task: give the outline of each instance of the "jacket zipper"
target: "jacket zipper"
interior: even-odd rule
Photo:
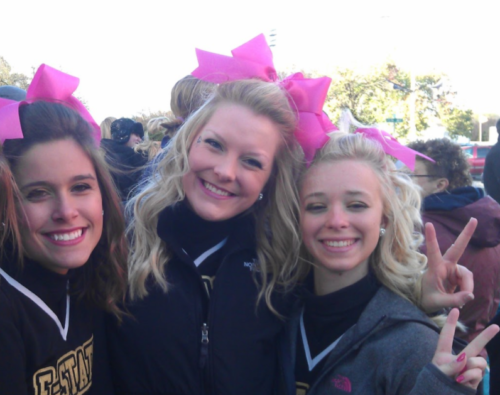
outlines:
[[[202,327],[201,328],[201,341],[200,362],[200,368],[204,369],[208,358],[209,330],[207,323],[203,323]]]

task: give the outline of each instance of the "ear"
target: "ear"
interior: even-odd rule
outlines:
[[[445,178],[441,178],[437,180],[436,187],[436,191],[433,193],[438,193],[443,192],[447,190],[449,185],[449,180]]]

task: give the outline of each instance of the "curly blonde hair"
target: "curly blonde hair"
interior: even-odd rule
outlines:
[[[420,211],[421,197],[415,186],[407,175],[397,171],[393,162],[384,152],[380,144],[373,140],[367,138],[362,134],[348,134],[337,132],[330,135],[331,139],[316,155],[310,168],[326,163],[344,160],[352,160],[361,161],[369,165],[376,175],[380,183],[383,202],[383,212],[386,222],[386,231],[370,257],[370,265],[379,281],[389,289],[420,307],[421,292],[420,285],[421,272],[426,268],[427,258],[417,250],[423,241]],[[303,278],[310,269],[313,259],[310,253],[303,247],[297,269]],[[302,176],[300,186],[307,175],[307,170]]]
[[[172,257],[171,249],[158,237],[156,230],[159,215],[165,208],[183,200],[185,195],[182,185],[182,177],[189,172],[188,155],[192,143],[199,130],[205,125],[220,106],[229,103],[236,104],[249,108],[257,115],[265,116],[274,122],[281,132],[282,142],[274,159],[273,169],[263,192],[264,198],[250,209],[256,223],[257,254],[260,264],[260,273],[267,274],[258,279],[260,285],[259,300],[263,297],[271,310],[275,312],[271,303],[271,291],[279,285],[288,286],[294,273],[285,271],[297,259],[300,246],[300,239],[298,231],[298,196],[296,185],[298,170],[303,165],[303,154],[293,135],[296,125],[296,117],[290,106],[287,96],[277,85],[256,80],[247,80],[226,83],[218,86],[205,104],[189,118],[172,140],[168,152],[158,165],[157,173],[150,178],[141,192],[128,203],[127,212],[132,217],[128,230],[131,242],[129,261],[130,293],[132,298],[143,297],[148,294],[145,283],[149,275],[166,292],[168,288],[164,272],[164,267]]]

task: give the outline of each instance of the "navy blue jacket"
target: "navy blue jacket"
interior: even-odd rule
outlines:
[[[283,328],[283,321],[274,315],[263,302],[256,306],[258,287],[254,280],[256,267],[255,234],[253,220],[250,215],[243,216],[237,220],[226,244],[227,249],[213,283],[213,290],[209,299],[202,279],[194,263],[176,242],[176,231],[173,227],[172,208],[167,208],[159,216],[158,235],[172,250],[174,255],[165,268],[169,289],[165,294],[157,285],[149,284],[147,297],[128,306],[134,318],[128,319],[119,327],[112,320],[108,328],[108,339],[113,377],[117,394],[222,395],[228,394],[249,395],[262,395],[278,393],[279,375],[277,341],[278,335]],[[285,315],[291,305],[283,297],[274,297],[274,306]],[[207,337],[202,341],[204,323],[208,328]]]

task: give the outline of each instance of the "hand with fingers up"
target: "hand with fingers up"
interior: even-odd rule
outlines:
[[[434,227],[431,223],[425,223],[425,232],[428,263],[428,268],[422,277],[422,295],[421,306],[426,312],[430,313],[435,312],[441,309],[451,307],[460,307],[474,299],[473,291],[474,287],[472,272],[463,266],[456,264],[462,255],[477,226],[477,220],[472,217],[454,243],[449,248],[444,255],[441,255]],[[455,292],[458,287],[460,292]]]
[[[476,390],[481,381],[487,364],[484,358],[478,356],[481,351],[492,338],[499,332],[500,328],[496,325],[492,325],[483,330],[458,356],[452,354],[452,349],[453,339],[459,315],[459,310],[455,308],[451,310],[440,334],[435,354],[433,358],[432,363],[446,375],[453,378],[456,382]]]

